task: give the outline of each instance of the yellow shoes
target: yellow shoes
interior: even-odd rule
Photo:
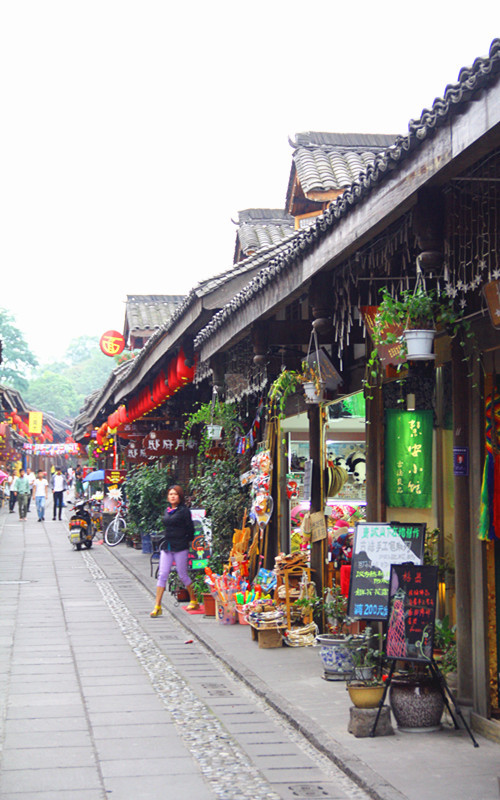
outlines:
[[[162,607],[157,605],[156,605],[154,609],[150,614],[150,617],[154,618],[157,617],[161,616],[163,612],[162,611]]]
[[[190,601],[190,602],[187,607],[187,610],[197,610],[199,607],[199,603],[195,601]]]

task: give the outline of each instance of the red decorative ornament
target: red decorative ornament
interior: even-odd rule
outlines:
[[[172,359],[169,364],[167,369],[168,381],[168,388],[171,396],[179,387],[179,381],[177,377],[177,359]]]
[[[125,340],[121,333],[114,330],[109,330],[102,335],[99,343],[101,351],[108,356],[113,357],[122,353],[125,347]]]

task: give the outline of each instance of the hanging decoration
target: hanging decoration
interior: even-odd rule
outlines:
[[[253,422],[249,430],[245,435],[238,437],[237,444],[237,453],[241,455],[253,448],[254,444],[257,442],[261,425],[261,420],[264,407],[264,401],[262,397],[259,402]]]
[[[481,494],[479,528],[478,533],[479,539],[484,541],[500,539],[500,449],[499,445],[500,439],[500,391],[496,389],[486,398],[485,413],[485,441],[486,455],[484,464]]]
[[[79,444],[75,442],[65,442],[63,443],[41,444],[33,444],[27,443],[23,445],[23,449],[27,454],[48,456],[69,455],[80,455],[81,453]]]

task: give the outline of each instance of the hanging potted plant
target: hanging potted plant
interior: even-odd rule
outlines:
[[[312,365],[305,361],[302,364],[302,372],[298,374],[297,378],[298,382],[302,384],[304,391],[306,403],[313,404],[318,404],[322,402],[324,398],[325,386],[325,382],[322,378],[321,371],[316,361]]]
[[[411,360],[428,359],[434,359],[432,351],[436,330],[436,324],[439,320],[439,305],[434,292],[426,292],[422,287],[418,287],[414,290],[403,290],[399,296],[392,296],[386,287],[382,290],[382,298],[375,320],[373,335],[375,345],[395,345],[403,344],[403,350],[402,355]]]

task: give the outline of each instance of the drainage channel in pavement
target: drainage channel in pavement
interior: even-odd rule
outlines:
[[[159,696],[177,724],[179,733],[215,794],[222,800],[274,800],[292,800],[297,797],[312,800],[366,800],[369,796],[326,757],[321,754],[296,730],[237,679],[198,640],[187,650],[185,644],[186,630],[172,617],[162,620],[162,629],[152,637],[128,608],[136,605],[138,593],[150,602],[150,595],[137,580],[130,581],[117,574],[115,564],[110,577],[90,553],[84,552],[82,557],[106,604]],[[163,645],[168,646],[168,657],[163,651]]]

